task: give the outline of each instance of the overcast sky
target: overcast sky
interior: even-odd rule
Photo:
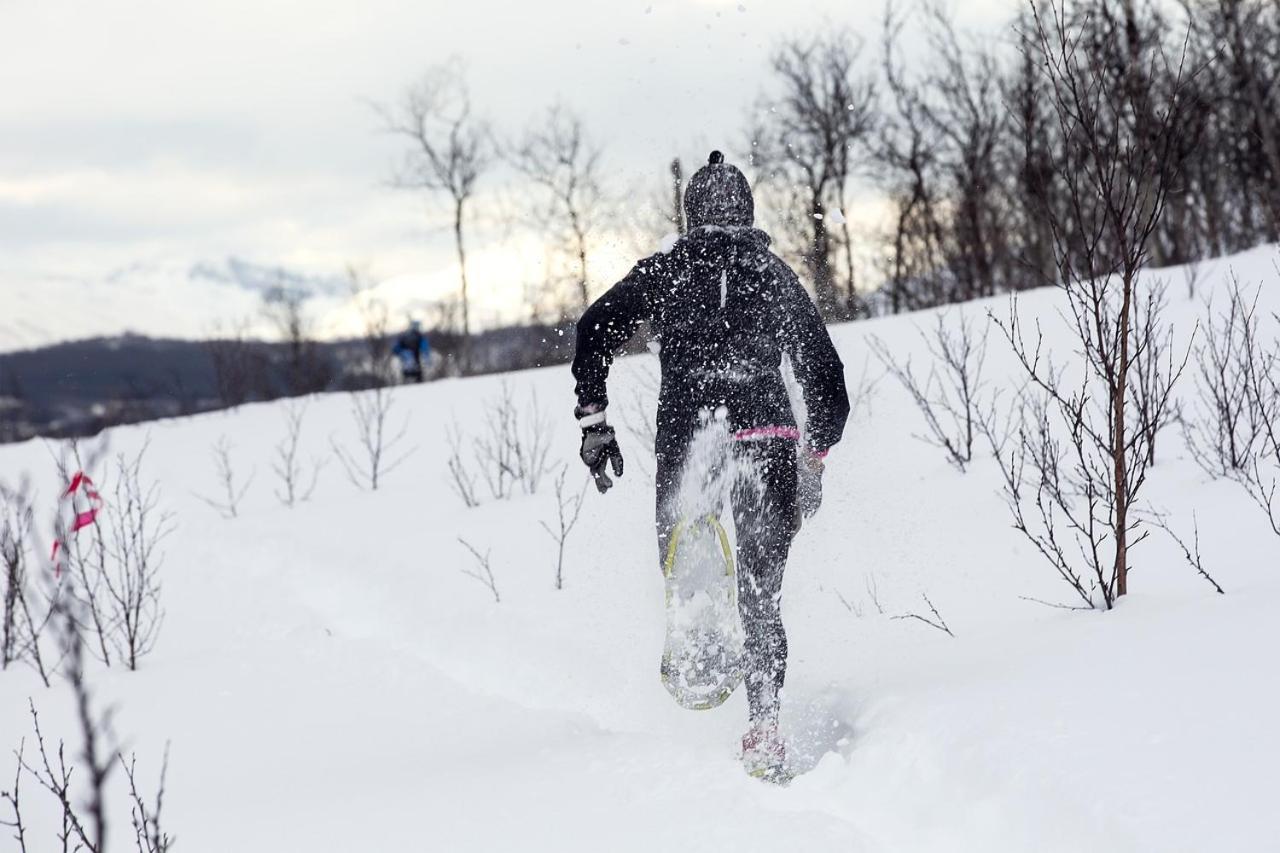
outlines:
[[[438,219],[422,198],[386,187],[397,145],[380,132],[367,100],[390,100],[431,65],[455,54],[465,61],[476,107],[502,131],[515,131],[548,104],[560,99],[581,113],[606,151],[606,166],[621,187],[657,179],[673,153],[701,161],[709,147],[740,148],[745,115],[765,79],[770,48],[780,36],[843,25],[876,38],[880,4],[813,0],[581,0],[428,2],[233,0],[0,0],[0,307],[48,276],[70,276],[96,280],[136,263],[187,265],[234,256],[319,273],[339,272],[349,261],[368,265],[377,277],[414,276],[426,289],[446,287],[454,272],[446,235],[429,230]],[[518,265],[511,256],[519,236],[489,231],[478,248],[478,298],[491,309],[519,294]],[[1006,19],[1016,0],[965,0],[956,10],[967,27],[992,27]],[[519,194],[509,176],[496,175],[486,191]]]

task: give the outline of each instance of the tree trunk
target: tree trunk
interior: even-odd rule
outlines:
[[[1131,316],[1135,271],[1126,270],[1124,274],[1119,336],[1119,351],[1116,363],[1116,381],[1112,393],[1114,488],[1114,528],[1116,552],[1113,573],[1115,600],[1127,593],[1127,556],[1128,498],[1126,434],[1126,404],[1130,346]],[[1107,601],[1108,608],[1115,602]]]
[[[686,235],[687,229],[682,202],[682,185],[683,181],[681,160],[677,157],[672,160],[670,167],[672,179],[673,198],[672,217],[677,233],[681,236]]]
[[[471,330],[470,325],[468,280],[467,276],[466,255],[463,236],[464,198],[455,198],[454,232],[456,248],[460,267],[460,292],[462,316],[462,338],[460,350],[460,368],[465,373],[470,369]]]
[[[820,193],[814,192],[811,203],[811,210],[813,234],[812,241],[806,260],[813,280],[817,305],[824,319],[830,320],[835,318],[838,310],[838,302],[830,261],[830,242],[825,220],[825,210]]]
[[[589,294],[586,236],[581,227],[577,212],[570,206],[570,220],[575,239],[579,269],[578,286],[581,309],[584,313],[590,304]]]

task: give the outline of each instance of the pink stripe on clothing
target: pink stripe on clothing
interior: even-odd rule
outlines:
[[[774,438],[778,438],[799,441],[801,437],[800,431],[796,427],[778,426],[765,426],[740,430],[733,434],[734,440],[739,441]]]

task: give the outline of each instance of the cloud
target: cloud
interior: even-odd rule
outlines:
[[[491,118],[499,135],[514,131],[549,103],[561,99],[583,114],[592,133],[606,146],[606,171],[615,188],[660,187],[673,154],[699,164],[711,147],[732,150],[740,140],[746,111],[767,73],[769,51],[778,37],[842,20],[875,36],[875,15],[852,11],[846,0],[797,0],[791,3],[722,0],[545,0],[539,3],[479,0],[456,4],[334,0],[114,0],[110,3],[44,0],[0,4],[0,79],[20,82],[0,94],[0,296],[6,299],[34,281],[72,274],[101,282],[108,271],[140,261],[182,267],[231,255],[329,276],[351,262],[373,264],[385,278],[410,277],[427,290],[439,290],[454,269],[452,246],[428,198],[385,188],[398,143],[381,132],[366,99],[392,99],[432,62],[454,54],[466,60],[476,111]],[[481,221],[471,234],[477,296],[493,314],[517,310],[523,280],[535,275],[541,258],[506,229]],[[527,196],[531,191],[500,170],[482,180],[486,204],[504,192]],[[964,8],[965,20],[985,20],[1013,1],[983,0]]]

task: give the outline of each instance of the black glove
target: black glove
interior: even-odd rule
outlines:
[[[613,428],[605,422],[603,411],[596,413],[582,413],[579,409],[576,413],[582,428],[582,440],[580,455],[583,461],[589,468],[598,490],[603,495],[614,484],[606,469],[611,465],[614,477],[621,477],[623,473],[623,458]]]
[[[820,507],[822,500],[822,478],[825,468],[822,457],[809,452],[802,451],[798,460],[797,500],[800,511],[805,519],[813,517]]]

